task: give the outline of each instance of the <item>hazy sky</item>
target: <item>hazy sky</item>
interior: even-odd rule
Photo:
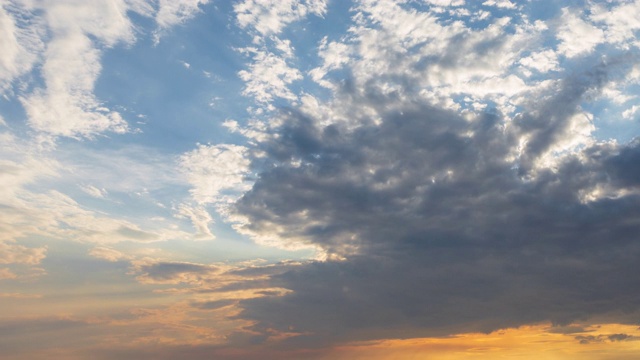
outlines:
[[[635,359],[640,349],[640,138],[640,0],[224,0],[0,0],[0,351],[2,359],[493,359],[497,358],[568,359]]]

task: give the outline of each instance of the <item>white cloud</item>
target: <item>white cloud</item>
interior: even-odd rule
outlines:
[[[28,10],[7,2],[3,2],[0,7],[0,95],[8,90],[12,82],[18,77],[25,74],[32,69],[44,47],[43,43],[38,34],[41,26]],[[9,8],[16,18],[14,18],[7,10]],[[18,21],[23,22],[22,26],[18,25]]]
[[[605,27],[604,33],[607,41],[617,43],[624,43],[628,41],[636,47],[640,46],[635,33],[640,29],[640,1],[636,0],[623,3],[611,9],[608,9],[595,1],[592,6],[590,19],[598,23],[603,23]]]
[[[622,113],[622,117],[625,119],[629,120],[633,119],[637,112],[638,113],[640,110],[640,106],[636,105],[633,105],[633,106],[627,109]]]
[[[441,6],[462,6],[465,4],[465,0],[424,0],[422,1],[430,5]]]
[[[293,52],[294,50],[291,44],[291,40],[282,40],[276,37],[273,37],[272,40],[273,40],[275,44],[275,48],[281,52],[286,58],[293,58],[294,54]]]
[[[123,1],[90,3],[74,0],[44,2],[40,10],[44,12],[43,18],[52,37],[46,44],[41,73],[45,83],[44,88],[38,88],[31,94],[25,95],[21,99],[29,118],[29,123],[34,129],[54,136],[87,137],[106,131],[121,133],[129,129],[119,113],[105,109],[93,93],[93,88],[101,69],[99,46],[111,47],[119,43],[130,43],[134,40],[131,22],[126,15],[127,7]]]
[[[250,188],[250,183],[245,179],[250,171],[250,161],[248,157],[248,149],[242,146],[226,144],[216,145],[198,145],[197,149],[184,154],[180,157],[180,166],[188,181],[192,187],[190,191],[193,203],[183,203],[178,208],[175,216],[190,219],[196,230],[196,238],[205,239],[211,239],[215,238],[208,226],[214,221],[205,207],[206,204],[213,204],[219,214],[228,220],[229,214],[228,206],[236,200],[242,193]]]
[[[259,103],[268,103],[277,98],[281,98],[294,101],[296,97],[288,87],[292,82],[303,79],[300,71],[288,65],[284,58],[268,51],[255,49],[245,49],[246,52],[253,54],[253,63],[249,64],[249,69],[240,71],[238,75],[246,84],[243,94],[249,96],[253,96]]]
[[[558,70],[559,66],[557,55],[552,49],[545,50],[533,53],[529,56],[519,60],[519,63],[526,67],[536,70],[539,72],[544,73],[551,71]]]
[[[195,239],[207,240],[216,239],[208,226],[213,222],[213,219],[207,210],[201,205],[192,206],[188,204],[182,204],[177,208],[176,217],[183,218],[189,218],[196,229]]]
[[[299,20],[311,13],[321,17],[326,11],[327,0],[245,0],[234,5],[234,9],[240,27],[245,28],[249,27],[254,29],[263,36],[280,33],[288,24]]]
[[[593,121],[593,115],[587,112],[581,111],[576,113],[567,119],[564,131],[559,131],[554,142],[549,147],[538,159],[535,165],[542,169],[555,169],[563,160],[565,156],[571,155],[579,150],[583,147],[594,143],[594,139],[591,134],[596,130]]]
[[[331,87],[331,84],[323,79],[328,72],[332,70],[338,69],[347,64],[351,59],[350,57],[352,49],[346,44],[338,42],[328,42],[326,37],[324,37],[319,45],[318,52],[319,57],[322,59],[322,65],[309,71],[309,74],[314,81],[326,87]]]
[[[159,9],[156,15],[156,21],[161,29],[165,29],[181,23],[192,17],[200,11],[199,5],[207,4],[210,0],[159,0]]]
[[[515,19],[508,17],[496,19],[486,26],[478,29],[469,28],[462,22],[444,23],[428,12],[413,11],[393,1],[362,1],[356,9],[361,11],[354,16],[355,25],[349,31],[353,35],[341,43],[343,57],[334,57],[339,66],[349,66],[357,83],[352,86],[357,92],[361,89],[378,92],[382,96],[420,96],[421,101],[427,100],[435,105],[443,106],[456,111],[461,109],[461,102],[452,100],[463,94],[483,103],[490,100],[496,108],[509,113],[513,111],[515,102],[519,97],[535,88],[537,84],[521,78],[522,74],[516,73],[514,66],[528,50],[536,55],[537,44],[542,41],[548,26],[540,21],[530,22],[527,18]],[[404,93],[404,81],[408,81],[421,90]],[[321,67],[311,71],[312,77],[328,76]],[[549,57],[547,66],[553,66],[553,59]],[[523,61],[531,66],[532,59]]]
[[[483,1],[483,5],[488,6],[494,6],[500,8],[511,9],[515,9],[516,5],[512,2],[508,0],[488,0],[484,2]]]
[[[559,27],[557,37],[560,41],[558,47],[558,51],[569,58],[588,53],[594,50],[596,46],[604,41],[604,32],[590,23],[585,21],[575,14],[568,8],[564,8],[561,15],[562,25]]]
[[[201,204],[213,203],[224,201],[229,191],[236,192],[249,189],[245,178],[249,173],[250,161],[247,157],[248,148],[242,146],[226,144],[217,145],[200,145],[193,151],[183,154],[180,158],[180,165],[192,188],[190,192],[195,202]]]
[[[108,192],[103,188],[101,189],[91,185],[83,185],[85,186],[80,186],[83,191],[93,197],[98,198],[105,198]]]
[[[104,132],[123,133],[129,131],[128,125],[119,112],[108,109],[93,93],[95,83],[102,69],[101,58],[104,49],[121,44],[130,44],[135,41],[134,27],[128,15],[129,10],[150,17],[154,16],[160,30],[163,31],[193,16],[207,0],[158,1],[122,0],[89,2],[81,0],[45,0],[38,2],[13,2],[0,8],[0,69],[0,92],[6,92],[16,79],[34,69],[38,69],[45,85],[20,94],[20,99],[29,117],[28,121],[32,128],[51,139],[60,136],[79,138],[89,138]],[[40,62],[42,67],[35,67]]]

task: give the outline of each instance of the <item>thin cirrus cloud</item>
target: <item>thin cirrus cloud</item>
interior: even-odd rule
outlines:
[[[637,350],[640,181],[637,104],[640,81],[638,29],[639,0],[586,3],[434,0],[416,1],[358,0],[347,4],[336,1],[70,1],[6,1],[0,9],[0,78],[1,104],[0,281],[7,286],[1,294],[0,330],[9,337],[0,342],[17,359],[49,355],[64,358],[211,358],[402,358],[417,354],[439,358],[498,355],[521,356],[539,350],[555,356],[627,356]],[[175,79],[205,74],[193,89]],[[195,134],[190,122],[206,123],[208,131]],[[118,87],[115,78],[127,75],[130,87]],[[492,353],[476,344],[493,344]],[[136,99],[121,105],[117,99]]]

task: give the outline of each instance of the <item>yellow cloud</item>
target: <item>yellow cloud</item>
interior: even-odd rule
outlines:
[[[636,359],[640,351],[640,329],[636,326],[616,324],[605,324],[586,326],[576,324],[564,329],[575,329],[571,331],[564,331],[547,324],[496,331],[489,334],[472,333],[440,338],[393,339],[371,342],[354,343],[336,348],[322,359],[373,359],[377,360],[396,359],[415,359],[446,360],[469,359],[479,360],[490,359],[528,359],[563,360],[570,359],[593,360],[618,359]]]

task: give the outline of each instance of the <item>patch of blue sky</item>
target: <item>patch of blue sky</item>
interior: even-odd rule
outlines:
[[[14,96],[4,95],[6,96],[0,96],[0,114],[6,124],[14,134],[24,138],[30,132],[30,128],[26,121],[27,117],[25,110],[19,100]],[[2,126],[0,126],[0,130],[2,130]]]
[[[118,106],[123,109],[132,128],[140,130],[114,140],[123,142],[132,141],[166,152],[180,153],[192,149],[195,143],[240,142],[239,136],[229,133],[221,124],[227,119],[242,117],[251,100],[233,95],[240,93],[244,85],[236,74],[242,69],[241,55],[234,49],[243,41],[229,30],[228,16],[212,9],[207,9],[192,20],[163,34],[158,44],[154,44],[151,29],[143,29],[143,37],[134,46],[114,48],[104,53],[102,74],[96,85],[95,94],[108,105]]]

